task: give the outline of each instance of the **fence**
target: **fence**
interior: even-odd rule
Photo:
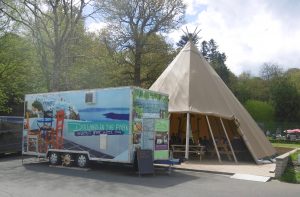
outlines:
[[[22,143],[22,135],[23,121],[23,117],[13,116],[0,116],[0,154],[16,152],[20,152],[21,151]]]

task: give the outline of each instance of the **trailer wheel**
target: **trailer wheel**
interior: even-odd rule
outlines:
[[[63,165],[69,167],[67,166],[71,166],[73,160],[74,161],[73,159],[72,161],[72,155],[68,153],[67,153],[63,155],[62,158],[62,163]]]
[[[61,160],[60,155],[59,154],[55,152],[51,152],[49,155],[49,163],[52,165],[56,165],[60,164]]]
[[[87,166],[89,161],[87,156],[84,154],[79,154],[76,159],[77,166],[81,168],[83,168]]]

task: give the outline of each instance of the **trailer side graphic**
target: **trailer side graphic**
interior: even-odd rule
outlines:
[[[128,87],[123,88],[116,88],[74,91],[46,93],[42,94],[33,94],[25,96],[25,108],[23,138],[23,154],[51,157],[58,163],[60,158],[79,161],[79,156],[82,159],[130,163],[134,161],[134,152],[138,149],[149,149],[154,151],[154,158],[161,159],[168,159],[168,131],[169,127],[168,112],[168,97],[158,93],[138,88]]]

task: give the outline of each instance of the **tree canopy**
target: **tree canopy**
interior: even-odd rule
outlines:
[[[116,52],[124,51],[124,55],[122,61],[126,63],[129,67],[133,68],[131,75],[132,75],[134,85],[139,86],[142,84],[141,76],[141,72],[143,65],[142,57],[146,52],[146,47],[149,43],[151,37],[158,33],[166,33],[173,29],[178,28],[183,22],[185,10],[185,6],[182,0],[171,0],[173,1],[163,0],[159,1],[155,0],[106,0],[98,2],[97,7],[103,19],[108,25],[109,33],[107,36],[108,45],[110,49]]]
[[[157,78],[178,53],[174,43],[168,41],[166,35],[169,31],[177,29],[184,23],[185,6],[182,0],[146,0],[100,0],[26,0],[22,1],[2,0],[0,4],[0,114],[22,114],[24,94],[41,92],[134,85],[148,88]],[[198,34],[187,35],[179,37],[178,47],[183,47],[190,38],[195,44],[200,45],[200,51],[217,73],[256,120],[260,122],[296,122],[300,122],[300,69],[295,68],[285,71],[277,63],[266,63],[261,66],[259,76],[253,76],[246,72],[237,77],[230,71],[225,52],[221,52],[217,43],[214,39],[200,41]],[[93,33],[87,30],[86,25],[95,17],[106,25],[101,31]]]

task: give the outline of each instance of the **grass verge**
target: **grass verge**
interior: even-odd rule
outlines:
[[[290,160],[286,169],[284,173],[280,179],[281,181],[286,182],[292,183],[296,183],[300,184],[300,167],[298,167],[294,164],[298,163],[296,162],[298,159],[298,154],[300,154],[300,151],[298,151],[290,155]]]
[[[298,171],[293,167],[287,167],[284,173],[280,179],[281,181],[291,183],[295,183],[300,184],[300,171]]]
[[[272,143],[273,147],[277,147],[292,148],[300,148],[300,144],[292,144],[278,143]]]

